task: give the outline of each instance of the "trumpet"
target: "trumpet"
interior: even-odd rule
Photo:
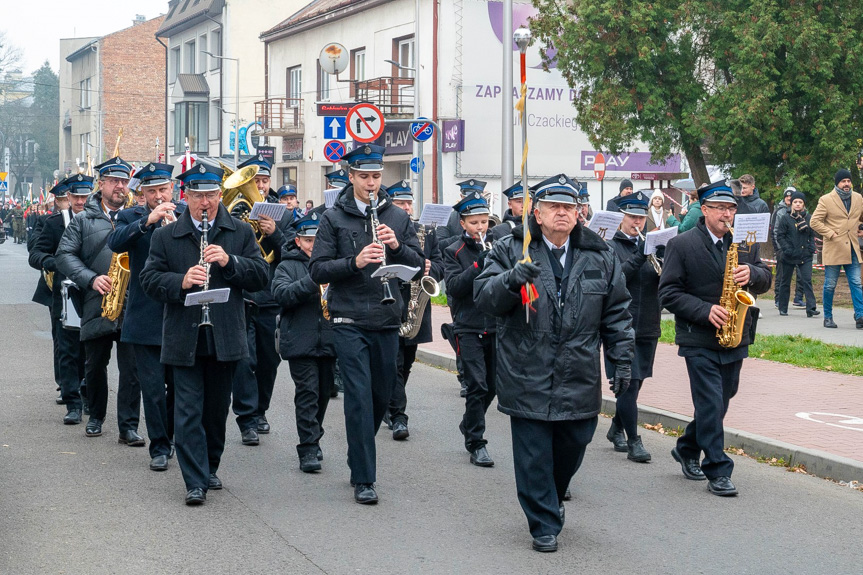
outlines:
[[[492,249],[492,241],[483,241],[481,234],[477,233],[475,239],[476,243],[482,247],[481,251],[488,251]]]
[[[202,286],[202,291],[209,291],[210,263],[205,261],[204,252],[208,245],[208,232],[209,228],[208,215],[206,210],[202,211],[201,229],[202,235],[200,245],[200,256],[199,265],[205,268],[206,275],[205,280]],[[202,303],[202,315],[199,326],[212,326],[210,319],[208,302]]]
[[[662,264],[656,254],[652,253],[647,255],[647,259],[653,267],[657,275],[661,275],[662,271]],[[639,230],[638,234],[640,239],[643,241],[646,241],[645,235]]]
[[[175,222],[177,219],[176,213],[173,211],[171,211],[166,213],[164,218],[162,220],[161,227]],[[164,202],[160,198],[157,203],[160,205]]]

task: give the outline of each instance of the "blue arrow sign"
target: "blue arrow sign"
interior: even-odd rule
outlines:
[[[415,122],[410,125],[410,131],[414,140],[418,142],[424,142],[430,139],[434,132],[434,127],[430,122],[424,121],[418,121],[420,122]],[[418,120],[426,120],[426,118],[419,117]]]
[[[414,157],[410,162],[410,166],[411,170],[415,173],[419,173],[421,166],[423,169],[426,163],[418,158]]]
[[[342,140],[346,139],[346,123],[344,117],[323,117],[324,129],[324,139],[331,140]]]

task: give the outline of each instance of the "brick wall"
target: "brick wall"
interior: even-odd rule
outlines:
[[[121,156],[127,161],[144,164],[155,160],[155,142],[159,138],[161,152],[165,153],[165,49],[154,37],[165,16],[161,16],[103,37],[100,42],[103,122],[103,140],[105,159],[110,158],[115,145],[119,129],[123,127],[123,135],[120,145]]]

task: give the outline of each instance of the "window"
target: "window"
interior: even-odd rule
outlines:
[[[351,71],[351,79],[361,81],[366,79],[365,68],[366,53],[365,48],[360,48],[352,52]]]
[[[318,71],[317,101],[328,101],[330,98],[330,74],[323,69],[318,61],[317,65]]]
[[[201,35],[198,40],[198,62],[197,69],[201,72],[199,73],[204,73],[208,69],[207,64],[207,59],[210,57],[205,53],[208,50],[207,45],[207,35]]]
[[[89,109],[91,106],[91,79],[87,78],[79,83],[80,93],[80,107],[84,109]]]
[[[413,37],[398,40],[397,51],[397,61],[402,67],[409,68],[414,68],[414,41]],[[398,77],[414,77],[414,71],[398,68]]]
[[[210,33],[210,52],[215,55],[220,56],[221,54],[221,30],[215,30]],[[214,70],[220,69],[221,64],[221,60],[216,58],[210,58],[209,69]]]
[[[192,74],[196,74],[196,60],[197,56],[196,49],[196,43],[194,40],[186,43],[185,66],[183,73]]]
[[[176,47],[171,50],[169,65],[169,83],[174,83],[177,78],[177,74],[180,73],[181,60],[180,47]]]
[[[220,139],[221,125],[221,100],[212,100],[210,107],[209,130],[209,138],[211,141]]]
[[[297,167],[288,167],[281,169],[282,177],[282,185],[297,185]]]
[[[183,154],[185,150],[185,138],[189,138],[190,149],[192,153],[208,154],[208,119],[209,114],[207,102],[181,102],[175,105],[174,128],[174,154]]]
[[[90,133],[79,134],[80,161],[86,164],[87,153],[90,147]]]
[[[299,107],[302,96],[302,71],[300,66],[298,66],[287,69],[287,88],[286,92],[288,100],[287,107]]]

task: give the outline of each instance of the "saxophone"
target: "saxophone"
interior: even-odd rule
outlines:
[[[430,276],[423,276],[418,280],[412,281],[410,299],[407,305],[407,316],[406,321],[402,323],[399,329],[399,335],[406,339],[412,339],[417,336],[430,298],[436,296],[440,293],[440,287],[437,281]],[[417,237],[420,247],[424,250],[426,230],[424,225],[420,225],[417,233]]]
[[[120,316],[122,312],[130,276],[129,261],[128,253],[113,253],[111,263],[107,274],[111,281],[111,289],[103,296],[102,303],[102,316],[112,321],[116,320]]]
[[[739,288],[741,287],[733,280],[733,272],[738,266],[738,245],[732,242],[728,250],[724,274],[722,293],[719,304],[729,313],[729,318],[723,326],[717,329],[716,335],[720,345],[725,348],[734,348],[741,344],[746,316],[748,308],[755,303],[754,297],[748,292]],[[733,236],[733,229],[726,221],[725,224]]]
[[[323,318],[328,321],[330,320],[330,314],[328,306],[328,301],[326,298],[326,291],[329,285],[330,284],[319,284],[320,296],[320,300]]]

